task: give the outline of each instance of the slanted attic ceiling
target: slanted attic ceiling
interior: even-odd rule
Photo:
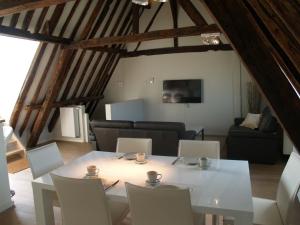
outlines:
[[[207,16],[202,16],[198,9],[205,7],[227,36],[250,72],[253,76],[297,147],[300,148],[300,129],[299,74],[300,28],[299,5],[298,1],[254,0],[241,0],[237,1],[225,0],[170,0],[170,3],[160,4],[153,4],[149,7],[143,7],[133,6],[129,0],[12,0],[1,0],[0,5],[0,33],[25,37],[30,39],[43,41],[40,46],[23,87],[10,122],[20,136],[26,131],[30,134],[27,140],[28,146],[34,146],[38,141],[39,137],[45,126],[51,132],[59,116],[58,106],[76,104],[86,104],[87,112],[91,115],[102,96],[106,86],[120,59],[124,57],[182,52],[217,50],[230,50],[231,47],[223,43],[219,46],[206,46],[200,45],[192,48],[178,45],[178,37],[195,35],[220,31],[217,26],[207,22]],[[151,26],[162,7],[168,7],[172,12],[172,18],[166,18],[173,21],[173,27],[163,31],[151,31]],[[138,51],[141,41],[173,37],[173,46],[157,50]],[[178,8],[183,9],[195,26],[189,27],[178,27]],[[151,10],[153,14],[145,30],[140,30],[139,19],[146,10]],[[127,52],[126,45],[132,42],[137,42],[137,46],[133,52]]]

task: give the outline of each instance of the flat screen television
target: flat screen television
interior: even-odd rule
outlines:
[[[201,103],[202,101],[203,81],[200,79],[192,79],[188,80],[164,80],[163,83],[163,103]]]

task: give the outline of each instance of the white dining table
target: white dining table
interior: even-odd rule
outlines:
[[[86,174],[86,167],[89,165],[96,165],[99,169],[99,177],[111,181],[121,180],[118,184],[106,191],[107,197],[120,201],[127,201],[125,182],[146,186],[147,171],[154,170],[163,175],[162,176],[161,184],[169,184],[178,186],[184,188],[189,188],[191,196],[191,202],[193,209],[197,212],[201,212],[211,214],[228,216],[233,217],[236,225],[248,225],[252,224],[253,218],[253,209],[251,185],[249,171],[249,165],[247,161],[229,160],[210,159],[210,164],[208,168],[204,170],[196,165],[186,165],[180,160],[174,165],[171,164],[177,157],[159,156],[148,156],[146,164],[137,164],[134,160],[118,159],[120,154],[109,152],[97,151],[93,151],[51,172],[62,176],[76,178],[83,178]],[[54,225],[54,220],[52,203],[55,192],[55,188],[49,174],[44,175],[32,181],[33,190],[36,214],[37,225]]]

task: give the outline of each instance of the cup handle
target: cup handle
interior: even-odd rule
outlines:
[[[157,179],[160,180],[162,179],[162,174],[157,174]]]

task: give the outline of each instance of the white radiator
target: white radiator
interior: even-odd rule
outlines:
[[[79,138],[80,136],[80,111],[81,109],[77,107],[61,107],[60,109],[61,129],[61,135],[64,137]]]

